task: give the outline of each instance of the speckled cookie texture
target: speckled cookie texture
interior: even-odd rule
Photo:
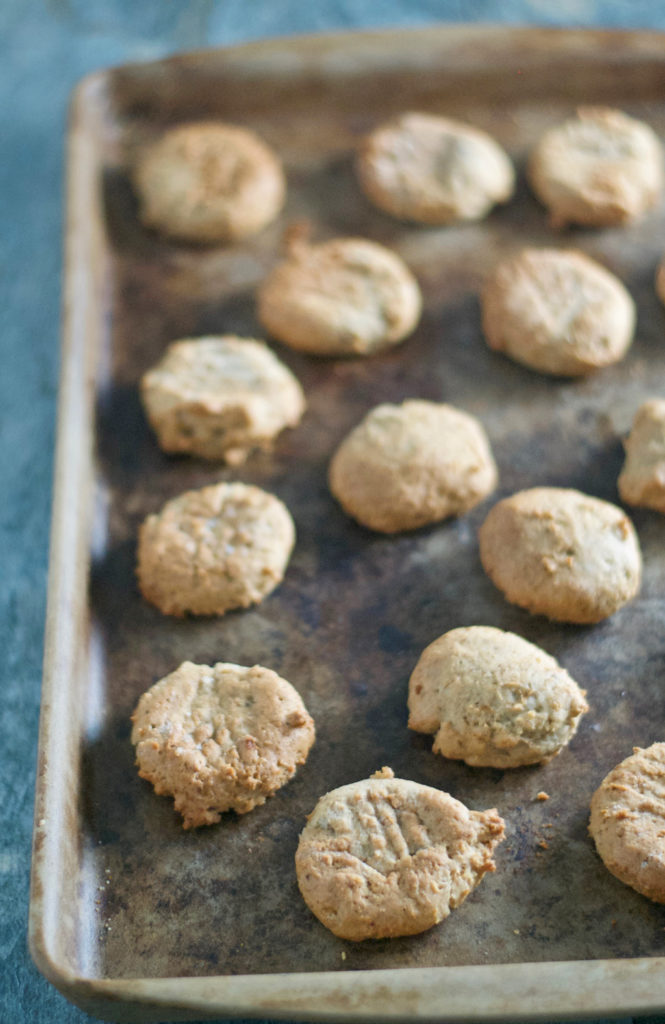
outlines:
[[[642,563],[638,540],[632,523],[622,510],[610,503],[571,489],[540,487],[519,492],[497,503],[490,511],[479,532],[480,556],[485,571],[509,601],[536,614],[542,614],[553,620],[580,623],[594,623],[608,617],[636,595],[640,587]]]
[[[262,342],[231,336],[179,340],[170,345],[159,363],[142,376],[141,396],[149,420],[156,433],[161,447],[167,452],[188,453],[211,459],[221,459],[232,465],[243,462],[254,448],[269,448],[277,434],[286,427],[296,426],[306,406],[302,388],[290,370]]]
[[[419,287],[412,273],[397,254],[377,243],[359,238],[337,238],[320,244],[311,245],[303,241],[293,244],[286,259],[277,265],[261,286],[258,293],[258,317],[265,329],[273,336],[292,348],[322,356],[366,356],[393,346],[408,336],[419,322],[422,301]]]
[[[184,124],[168,130],[139,154],[134,171],[134,184],[139,198],[141,219],[145,225],[173,238],[188,242],[213,243],[239,240],[258,232],[276,217],[284,203],[286,188],[281,162],[269,146],[254,132],[244,127],[213,121]]]
[[[144,597],[166,614],[181,616],[185,614],[218,615],[262,601],[282,580],[295,540],[295,528],[288,510],[279,499],[257,487],[240,483],[221,483],[185,493],[167,502],[159,513],[148,516],[139,530],[137,579]]]
[[[398,405],[386,404],[375,407],[342,442],[331,460],[329,479],[331,491],[349,515],[372,530],[388,533],[410,530],[466,512],[486,497],[496,486],[497,470],[484,429],[476,418],[449,405],[414,399]]]
[[[657,137],[649,126],[617,110],[601,107],[581,107],[573,117],[547,131],[535,147],[530,157],[528,172],[534,192],[549,210],[553,226],[571,224],[594,226],[622,225],[637,220],[659,203],[663,188],[663,150]]]
[[[657,903],[665,903],[665,743],[660,742],[643,749],[636,747],[631,755],[614,768],[605,778],[592,798],[589,830],[595,842],[598,853],[609,871],[621,881]]]
[[[625,443],[626,459],[618,480],[618,488],[622,500],[628,504],[651,508],[665,514],[665,399],[655,398],[643,403],[636,413],[630,433]]]
[[[490,135],[469,125],[428,113],[407,112],[376,128],[364,141],[359,151],[356,165],[358,179],[364,194],[380,209],[398,218],[433,225],[445,225],[453,222],[483,218],[495,204],[507,201],[514,191],[515,176],[512,164],[506,153]]]
[[[495,870],[493,851],[504,838],[504,823],[496,810],[473,812],[443,791],[394,777],[392,770],[385,768],[368,779],[333,790],[320,799],[301,835],[295,861],[298,884],[307,905],[321,922],[338,937],[356,941],[416,934],[436,925],[460,905],[487,872]]]
[[[425,648],[411,676],[409,686],[409,729],[435,735],[433,750],[445,757],[464,760],[470,766],[490,766],[502,769],[546,762],[559,753],[575,734],[581,717],[588,709],[584,692],[553,657],[515,634],[486,626],[454,628]]]
[[[482,295],[483,331],[490,347],[535,370],[553,375],[579,376],[619,361],[625,354],[633,339],[636,315],[634,302],[622,283],[611,273],[581,252],[546,248],[528,248],[500,263],[489,278]]]
[[[132,742],[135,746],[139,775],[152,783],[157,794],[175,797],[175,808],[182,816],[185,829],[218,822],[222,813],[232,809],[241,815],[262,804],[292,777],[298,765],[304,764],[315,738],[314,724],[295,688],[273,671],[261,666],[246,667],[222,663],[210,666],[185,662],[175,671],[153,685],[140,699],[133,716]]]

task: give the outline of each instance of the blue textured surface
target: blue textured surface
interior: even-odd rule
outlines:
[[[371,26],[419,24],[443,20],[581,26],[603,25],[665,29],[665,5],[643,0],[461,0],[357,0],[138,0],[2,0],[0,7],[0,312],[0,573],[0,639],[3,704],[0,787],[0,1023],[61,1024],[93,1020],[70,1005],[42,979],[31,964],[26,945],[29,856],[41,667],[58,357],[62,215],[63,146],[67,98],[74,83],[90,70],[130,60],[158,58],[173,51],[283,34]]]

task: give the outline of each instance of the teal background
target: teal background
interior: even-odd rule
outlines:
[[[497,23],[665,29],[665,4],[643,0],[355,0],[65,0],[0,0],[0,691],[3,695],[0,752],[0,1024],[80,1024],[93,1019],[67,1003],[38,973],[30,961],[26,941],[30,846],[44,618],[55,411],[58,370],[64,136],[68,95],[79,78],[92,70],[126,61],[149,60],[189,48],[231,44],[262,37],[345,28],[414,25],[443,21],[484,21]],[[665,1022],[665,1017],[650,1017],[641,1022]]]

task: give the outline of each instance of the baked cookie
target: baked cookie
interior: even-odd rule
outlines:
[[[665,514],[665,399],[650,399],[641,405],[636,414],[631,431],[625,443],[626,459],[618,480],[619,493],[623,501],[631,505],[649,507]]]
[[[398,405],[385,404],[375,407],[343,441],[333,456],[329,472],[330,490],[346,512],[364,526],[383,533],[394,533],[413,529],[464,513],[484,499],[497,485],[497,471],[487,437],[480,423],[472,416],[449,405],[414,399]]]
[[[447,758],[460,759],[472,766],[490,766],[502,769],[548,762],[574,737],[581,717],[588,709],[584,692],[553,657],[515,634],[485,625],[454,629],[441,636],[424,650],[410,678],[408,704],[410,729],[435,735],[433,750]]]
[[[304,241],[291,244],[287,258],[268,275],[258,291],[258,318],[269,333],[290,347],[316,355],[334,356],[369,355],[397,344],[413,331],[420,317],[422,300],[418,284],[406,265],[396,253],[374,242],[359,238],[338,238],[321,244],[311,245]]]
[[[482,296],[483,331],[490,347],[535,370],[555,375],[578,376],[616,362],[624,356],[632,341],[635,324],[635,304],[622,283],[608,271],[582,253],[574,250],[565,250],[529,248],[500,263],[489,278]]]
[[[434,926],[459,906],[487,871],[494,871],[493,850],[504,839],[504,822],[495,809],[482,812],[470,811],[466,806],[440,790],[394,777],[389,767],[367,779],[331,791],[320,799],[302,831],[296,856],[296,874],[303,898],[316,917],[338,937],[355,941],[415,934]]]
[[[141,394],[145,411],[163,449],[168,452],[185,452],[211,459],[221,459],[233,465],[243,462],[253,448],[269,448],[276,435],[283,429],[297,425],[306,406],[301,386],[289,369],[262,342],[231,336],[179,340],[170,345],[161,360],[141,378]]]
[[[285,178],[279,159],[269,146],[250,129],[219,122],[195,122],[171,128],[140,153],[134,171],[134,183],[140,203],[140,218],[145,225],[171,237],[185,241],[207,243],[236,241],[258,232],[275,218],[282,208],[286,192]]]
[[[574,490],[551,487],[538,487],[517,493],[498,502],[490,511],[479,532],[480,556],[484,570],[509,601],[536,614],[542,614],[553,620],[580,623],[595,623],[607,617],[636,595],[640,587],[642,562],[638,540],[632,523],[622,510],[609,503]]]
[[[315,737],[314,724],[295,688],[272,670],[258,665],[250,668],[221,662],[211,667],[186,662],[143,694],[132,717],[132,743],[136,745],[136,759],[141,777],[151,782],[157,795],[173,796],[185,829],[218,822],[222,813],[232,809],[241,815],[262,804],[291,778],[299,764],[304,764]]]
[[[589,831],[594,840],[598,853],[608,870],[621,881],[656,902],[665,904],[665,743],[656,743],[645,749],[635,747],[632,755],[625,759],[606,776],[592,798]]]
[[[549,210],[552,226],[560,227],[570,223],[589,226],[622,225],[636,220],[659,203],[663,187],[663,150],[657,137],[649,126],[617,110],[603,107],[581,107],[573,117],[547,131],[536,145],[529,159],[528,174],[534,193]]]
[[[655,289],[659,299],[663,303],[665,303],[665,259],[664,257],[657,269],[655,281]]]
[[[261,602],[282,580],[295,540],[295,528],[288,510],[279,499],[257,487],[240,483],[221,483],[182,494],[166,503],[160,512],[147,517],[139,531],[137,576],[143,597],[166,614],[181,616],[188,612],[201,615],[221,615],[230,610]]]
[[[380,209],[398,218],[433,225],[444,225],[455,221],[476,220],[484,217],[495,204],[507,201],[514,192],[515,176],[511,161],[496,141],[486,133],[469,125],[435,115],[411,112],[402,114],[375,129],[364,141],[359,151],[356,166],[359,183],[367,198]]]

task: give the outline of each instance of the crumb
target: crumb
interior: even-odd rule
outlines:
[[[544,791],[541,791],[537,793],[536,798],[537,801],[545,801],[550,799],[550,797],[548,793]]]
[[[519,935],[520,934],[520,930],[518,929],[514,929],[513,931],[515,935]]]
[[[549,848],[549,844],[544,839],[540,841],[539,841],[538,845],[541,849],[546,850]]]
[[[347,953],[344,951],[342,951],[341,954],[341,958],[342,960],[346,960],[347,958]]]

